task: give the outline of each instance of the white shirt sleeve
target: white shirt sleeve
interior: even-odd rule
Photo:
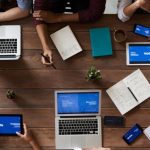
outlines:
[[[132,0],[119,0],[118,3],[118,18],[123,22],[125,22],[129,20],[131,18],[124,13],[124,8],[130,5],[131,3],[132,5]]]

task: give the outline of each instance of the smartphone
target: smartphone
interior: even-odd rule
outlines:
[[[143,132],[143,129],[139,126],[141,125],[135,124],[131,129],[124,134],[122,138],[123,138],[124,141],[128,144],[130,144],[136,140]]]
[[[137,24],[135,24],[134,27],[134,32],[133,30],[134,33],[148,38],[149,36],[150,38],[150,27],[147,27],[143,25]]]
[[[104,125],[109,126],[115,126],[120,127],[124,126],[125,122],[125,118],[121,116],[104,116]]]
[[[8,135],[6,136],[12,135],[10,136],[15,135],[13,136],[17,135],[16,132],[19,132],[23,134],[24,130],[23,132],[23,122],[22,115],[18,114],[0,114],[0,136],[3,135]]]

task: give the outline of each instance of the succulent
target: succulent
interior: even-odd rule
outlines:
[[[100,71],[101,70],[98,70],[95,66],[91,66],[87,73],[86,79],[87,81],[94,80],[98,80],[102,79],[102,77]]]
[[[6,94],[7,98],[10,99],[15,99],[16,97],[16,95],[14,91],[12,90],[8,90]]]

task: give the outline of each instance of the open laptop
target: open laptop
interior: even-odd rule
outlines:
[[[0,28],[0,60],[18,60],[20,58],[21,52],[21,26],[19,25],[1,25]]]
[[[82,148],[101,147],[102,145],[102,141],[101,122],[100,111],[101,95],[101,91],[99,90],[68,90],[64,91],[55,91],[55,111],[56,115],[55,120],[55,131],[56,145],[56,149],[67,149]]]
[[[150,42],[130,42],[132,43],[127,43],[126,46],[126,51],[127,61],[127,65],[133,66],[134,65],[150,65]]]

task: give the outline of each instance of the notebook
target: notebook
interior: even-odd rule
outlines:
[[[143,74],[140,69],[138,69],[128,76],[110,88],[106,91],[118,109],[122,115],[123,115],[140,104],[141,103],[150,97],[150,85],[148,81]]]
[[[110,29],[107,27],[103,27],[105,28],[96,28],[90,29],[90,36],[92,51],[92,55],[93,57],[104,56],[112,55],[112,44],[111,40]]]
[[[63,60],[65,60],[73,56],[82,51],[82,49],[77,40],[70,27],[71,26],[67,26],[63,28],[50,35],[51,38],[53,42],[60,54]]]
[[[101,105],[100,107],[101,99],[101,91],[99,90],[66,90],[64,91],[55,91],[55,115],[56,113],[55,122],[55,127],[56,149],[65,149],[84,148],[101,147],[102,145],[102,139],[101,122],[100,111]]]

